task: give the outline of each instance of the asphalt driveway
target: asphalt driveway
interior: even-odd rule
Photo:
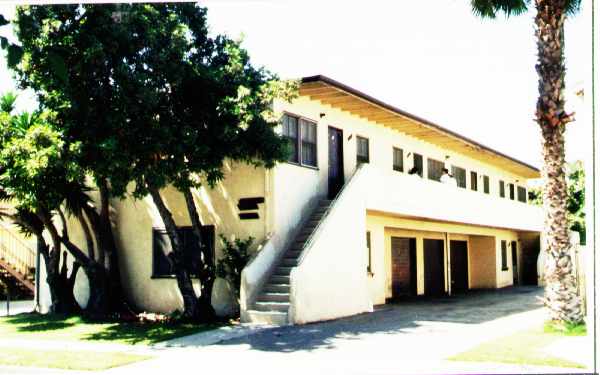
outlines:
[[[376,308],[375,312],[332,321],[296,326],[289,326],[266,329],[250,335],[220,342],[209,346],[184,349],[169,353],[159,359],[118,369],[113,373],[128,373],[139,371],[161,374],[178,369],[219,370],[229,373],[237,372],[270,374],[370,374],[427,373],[528,373],[565,372],[566,369],[528,366],[453,362],[444,359],[487,341],[529,328],[545,319],[541,301],[542,289],[535,287],[519,287],[493,291],[471,292],[465,295],[432,299],[421,299],[390,304]],[[189,337],[187,344],[193,347],[195,338]]]

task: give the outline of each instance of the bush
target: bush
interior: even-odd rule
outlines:
[[[229,281],[235,290],[237,300],[239,301],[241,278],[241,273],[250,258],[249,249],[255,239],[252,237],[248,237],[245,241],[237,238],[232,242],[221,234],[220,238],[223,244],[223,257],[218,262],[216,269],[216,275]]]

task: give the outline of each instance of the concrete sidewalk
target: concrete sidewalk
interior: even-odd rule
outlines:
[[[7,313],[12,316],[17,314],[31,312],[35,309],[35,300],[17,300],[8,302],[4,300],[5,301],[0,301],[0,317],[7,316]]]

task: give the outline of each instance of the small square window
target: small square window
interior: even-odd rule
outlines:
[[[399,148],[394,147],[393,150],[393,170],[401,172],[403,172],[403,150]]]
[[[363,137],[357,136],[357,162],[358,164],[363,163],[369,163],[369,139]]]

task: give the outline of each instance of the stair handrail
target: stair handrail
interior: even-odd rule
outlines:
[[[4,258],[8,264],[9,264],[22,275],[28,275],[32,272],[30,270],[35,267],[35,260],[36,252],[29,246],[25,243],[8,228],[5,224],[0,222],[0,258]]]
[[[305,242],[298,260],[296,267],[300,266],[310,251],[314,242],[321,231],[327,218],[337,207],[341,200],[355,183],[360,173],[366,169],[367,163],[360,163],[357,167],[348,181],[343,186],[333,199],[328,209],[327,209],[315,228]]]

